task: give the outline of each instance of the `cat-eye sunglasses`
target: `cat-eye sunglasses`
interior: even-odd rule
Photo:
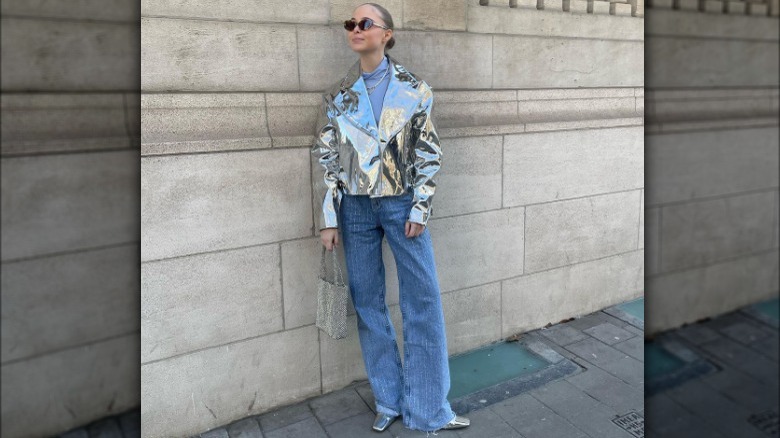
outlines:
[[[353,31],[358,26],[363,32],[369,29],[373,26],[377,26],[381,28],[390,30],[391,28],[382,25],[377,23],[370,18],[364,18],[357,22],[354,18],[344,21],[344,28],[348,31]]]

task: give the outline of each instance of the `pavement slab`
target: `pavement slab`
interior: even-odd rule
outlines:
[[[487,399],[464,414],[472,421],[468,428],[437,432],[436,437],[483,438],[616,438],[643,437],[725,438],[737,436],[744,438],[777,436],[778,388],[778,327],[771,320],[744,309],[657,335],[652,340],[692,364],[711,364],[713,371],[696,375],[646,397],[644,377],[645,341],[640,317],[614,306],[566,322],[521,334],[520,341],[558,367],[525,378],[522,384],[506,382],[504,396]],[[381,436],[371,429],[375,415],[374,398],[368,381],[359,381],[345,388],[231,423],[196,435],[201,438],[352,438]],[[98,421],[62,434],[59,438],[124,438],[140,436],[140,413],[136,410]],[[396,438],[434,436],[430,433],[406,429],[399,418],[384,432],[384,436]],[[483,394],[501,394],[502,382]]]

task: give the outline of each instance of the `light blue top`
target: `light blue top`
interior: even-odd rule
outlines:
[[[367,89],[379,83],[379,85],[368,95],[371,103],[375,119],[378,125],[381,114],[385,94],[392,74],[392,69],[385,74],[386,70],[390,68],[389,61],[385,54],[381,63],[371,72],[362,72],[362,76]],[[381,78],[381,84],[379,82]]]

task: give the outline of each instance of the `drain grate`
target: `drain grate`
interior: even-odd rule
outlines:
[[[640,438],[644,438],[644,418],[634,411],[630,411],[630,412],[622,416],[612,419],[612,422],[635,437]]]
[[[761,431],[769,436],[776,437],[778,436],[778,412],[771,410],[767,410],[750,416],[747,421]]]

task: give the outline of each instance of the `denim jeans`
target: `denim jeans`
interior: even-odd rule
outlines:
[[[367,195],[344,195],[340,205],[339,218],[341,238],[346,259],[349,289],[357,317],[358,333],[367,374],[375,399],[376,411],[392,415],[402,415],[403,424],[410,429],[426,431],[437,431],[456,416],[447,398],[450,387],[450,378],[445,324],[431,238],[427,226],[419,236],[409,238],[405,237],[405,224],[413,202],[413,192],[408,191],[402,195],[371,198]],[[394,330],[386,303],[385,270],[382,258],[382,239],[386,236],[396,263],[399,283],[399,302],[403,324],[404,360],[402,364]]]

